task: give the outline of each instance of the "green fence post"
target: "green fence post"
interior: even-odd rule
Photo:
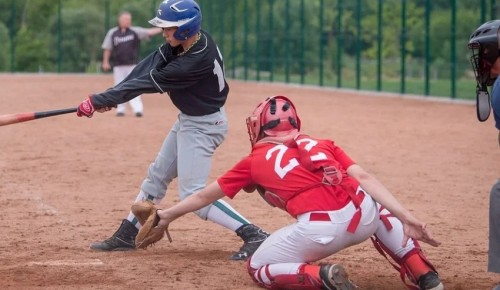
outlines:
[[[486,21],[486,0],[481,0],[481,23],[487,22]]]
[[[255,49],[255,53],[256,71],[257,69],[256,76],[256,80],[260,82],[260,60],[261,62],[260,56],[260,52],[261,34],[260,21],[261,21],[260,17],[261,13],[260,14],[261,8],[261,0],[255,0],[257,1],[255,9],[256,15],[256,25],[255,30],[256,36]]]
[[[151,0],[151,5],[150,7],[151,11],[151,15],[152,15],[156,16],[157,12],[156,0]],[[147,50],[151,51],[155,50],[156,46],[155,42],[153,41],[149,41],[148,40],[147,45],[149,49]],[[200,3],[199,3],[200,5],[202,4]],[[108,1],[110,0],[105,0]],[[104,30],[107,31],[109,30]]]
[[[105,0],[104,5],[104,11],[105,15],[104,22],[104,31],[107,32],[110,28],[110,4],[109,0]]]
[[[337,63],[337,86],[339,89],[342,85],[342,50],[343,44],[342,46],[343,40],[342,22],[343,10],[343,0],[338,0],[337,2],[338,6],[337,27],[337,53],[336,57]]]
[[[225,29],[224,25],[225,13],[224,13],[226,5],[225,0],[219,0],[217,3],[219,9],[216,10],[221,11],[221,15],[218,17],[219,21],[219,35],[218,44],[219,48],[221,51],[222,55],[225,55],[225,45],[224,47],[225,39]]]
[[[300,42],[300,48],[301,46],[300,55],[300,80],[301,84],[305,84],[305,51],[304,53],[305,47],[305,1],[301,0],[300,21],[300,28],[301,26],[300,33],[301,37]]]
[[[244,64],[244,80],[248,80],[248,25],[249,27],[248,21],[249,15],[244,15],[244,33],[243,31],[244,39],[244,43],[243,47],[244,53],[243,52]],[[248,12],[248,0],[244,0],[244,9],[243,13],[247,14]]]
[[[58,73],[61,73],[62,69],[62,61],[63,57],[62,44],[61,46],[62,40],[62,4],[61,0],[59,0],[58,3],[58,32],[57,37],[58,45],[57,43],[58,51],[58,56],[57,67]]]
[[[260,26],[260,14],[261,10],[260,8],[261,4],[260,0],[255,0],[257,1],[255,5],[255,18],[256,16],[255,23],[255,34],[256,32],[255,39],[255,63],[257,71],[257,76],[256,80],[260,82],[260,60],[261,62],[260,53],[260,39],[261,35]]]
[[[236,1],[231,1],[231,25],[232,29],[231,40],[231,64],[232,78],[235,78],[236,62],[236,15]]]
[[[207,3],[207,13],[203,13],[201,17],[206,16],[206,20],[205,22],[208,28],[207,28],[211,35],[215,38],[215,27],[213,19],[214,19],[214,3],[215,2],[211,1],[210,1],[204,3]],[[214,41],[218,42],[218,38]]]
[[[491,0],[490,3],[490,20],[496,19],[496,5],[495,0]]]
[[[320,21],[319,28],[320,26],[319,45],[319,85],[322,86],[324,85],[323,79],[324,77],[324,33],[323,29],[324,25],[324,0],[320,0],[320,8],[319,6],[320,12],[319,11],[320,17]]]
[[[401,94],[405,94],[405,85],[406,63],[406,0],[401,1],[402,5],[401,18],[402,23],[401,38],[401,86],[400,90]]]
[[[356,89],[360,90],[361,86],[361,77],[360,79],[361,73],[361,0],[356,0],[356,46],[355,44],[356,50]]]
[[[431,0],[426,0],[425,17],[425,95],[430,95],[430,26],[431,4]]]
[[[16,2],[17,1],[13,0],[11,2],[11,9],[10,30],[10,38],[11,44],[10,42],[11,48],[10,46],[11,51],[10,60],[10,69],[13,73],[16,69],[16,60],[15,62],[16,54],[16,4],[15,6]]]
[[[382,89],[382,48],[383,32],[382,28],[383,14],[383,0],[378,0],[378,6],[377,25],[378,23],[377,32],[377,91],[381,91]]]
[[[286,50],[285,54],[285,82],[289,84],[290,78],[290,32],[289,34],[290,28],[290,0],[286,0],[285,7],[285,37],[285,46]]]
[[[451,52],[450,56],[451,56],[450,60],[451,64],[451,98],[456,98],[456,0],[450,0],[451,2],[451,33],[450,37],[451,45]]]
[[[269,77],[269,81],[273,83],[273,79],[274,61],[275,63],[274,54],[274,48],[273,44],[274,34],[274,26],[273,22],[274,16],[273,10],[274,4],[274,0],[270,0],[269,5],[269,33],[270,31],[269,39],[269,73],[270,73]]]

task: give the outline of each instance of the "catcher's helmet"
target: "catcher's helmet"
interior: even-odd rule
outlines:
[[[489,71],[499,56],[499,51],[498,34],[500,26],[500,20],[493,20],[485,23],[478,27],[471,35],[469,40],[468,47],[472,51],[471,61],[479,87],[484,88],[493,84],[497,76],[491,76]]]
[[[499,42],[500,20],[493,20],[485,23],[478,27],[471,35],[469,40],[468,47],[472,51],[470,59],[473,68],[477,83],[476,92],[476,106],[477,116],[480,121],[486,121],[490,114],[491,109],[490,98],[487,87],[492,86],[498,76],[491,74],[491,69],[499,56]]]
[[[178,28],[174,35],[175,39],[180,40],[185,40],[199,32],[201,29],[202,14],[199,6],[194,0],[164,0],[159,6],[156,16],[148,22],[154,26],[163,28],[172,27],[176,27]]]
[[[265,135],[270,136],[285,136],[292,133],[300,131],[301,123],[296,111],[294,104],[285,96],[274,96],[269,98],[268,98],[259,104],[253,112],[251,116],[246,119],[248,132],[252,146]]]

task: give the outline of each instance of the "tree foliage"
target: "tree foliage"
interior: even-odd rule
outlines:
[[[402,29],[402,0],[383,0],[382,19],[382,36],[378,35],[378,0],[199,0],[203,13],[203,27],[211,33],[219,44],[227,64],[233,67],[247,67],[256,70],[290,71],[293,75],[317,70],[318,64],[325,64],[326,73],[334,73],[336,66],[353,66],[351,61],[339,62],[338,54],[345,60],[353,59],[359,54],[364,61],[376,60],[379,54],[378,40],[381,39],[381,55],[384,60],[397,61],[401,56],[402,42],[405,44],[407,59],[422,60],[428,56],[432,64],[445,64],[450,62],[450,51],[454,40],[457,48],[457,62],[464,64],[468,61],[465,47],[469,34],[481,23],[481,15],[492,15],[489,9],[483,11],[477,0],[466,0],[456,1],[456,39],[451,36],[451,0],[406,0],[406,31]],[[126,10],[133,14],[133,25],[149,27],[148,20],[153,17],[160,0],[6,0],[0,0],[0,70],[10,70],[10,52],[15,50],[14,67],[19,71],[51,71],[76,72],[95,71],[102,57],[101,44],[107,29],[116,26],[118,12]],[[164,41],[160,36],[141,44],[141,55],[144,56]],[[426,3],[430,3],[430,46],[426,47],[425,21]],[[428,47],[431,54],[426,54]],[[357,25],[359,19],[360,32]]]
[[[11,68],[9,66],[10,60],[10,44],[9,33],[7,28],[4,24],[0,22],[0,39],[7,40],[5,41],[0,41],[0,71],[5,71]]]

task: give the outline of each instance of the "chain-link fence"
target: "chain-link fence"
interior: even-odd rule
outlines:
[[[225,60],[226,75],[231,78],[248,80],[295,83],[415,94],[448,96],[454,98],[473,98],[475,87],[466,47],[469,35],[479,24],[496,17],[496,0],[257,0],[199,0],[203,15],[203,26],[217,41]],[[160,0],[86,0],[0,0],[0,71],[21,72],[99,72],[102,56],[101,44],[107,30],[116,25],[117,16],[122,10],[130,11],[133,16],[133,25],[149,27],[147,21],[154,16]],[[141,57],[146,55],[165,40],[158,36],[141,45]]]

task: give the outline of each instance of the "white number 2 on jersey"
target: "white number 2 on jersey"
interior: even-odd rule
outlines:
[[[224,77],[224,73],[223,69],[217,60],[218,59],[214,59],[214,67],[213,71],[214,75],[216,75],[218,79],[219,88],[219,92],[220,92],[224,89],[225,85]],[[219,49],[217,46],[217,50],[221,60],[223,59]]]
[[[276,151],[278,151],[277,158],[276,156],[274,168],[275,171],[281,179],[283,179],[285,175],[295,167],[299,165],[299,164],[296,158],[292,158],[289,162],[285,167],[281,167],[281,165],[282,159],[285,153],[288,148],[284,145],[280,144],[273,147],[273,148],[269,149],[266,155],[266,160],[269,160],[272,156],[272,154]]]
[[[282,144],[279,144],[268,150],[266,156],[266,160],[269,160],[272,156],[274,152],[278,151],[275,161],[274,168],[275,171],[282,180],[287,173],[291,171],[294,168],[299,165],[298,159],[294,158],[290,159],[287,165],[283,167],[281,167],[282,160],[285,153],[288,149],[288,147]],[[298,145],[302,143],[307,142],[304,148],[309,151],[319,143],[314,140],[308,138],[304,138],[296,141]],[[320,152],[310,157],[312,161],[323,160],[327,159],[327,155],[322,152]]]

